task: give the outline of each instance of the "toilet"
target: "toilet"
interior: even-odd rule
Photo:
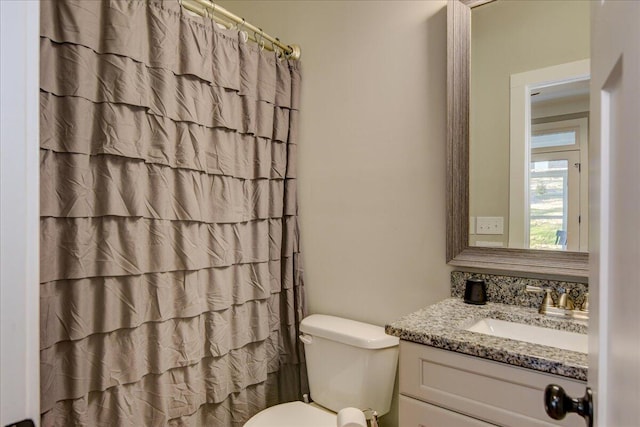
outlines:
[[[399,339],[385,334],[384,328],[347,319],[325,315],[316,314],[306,317],[300,324],[301,340],[304,344],[310,393],[310,397],[313,403],[309,404],[300,401],[281,404],[266,409],[253,416],[244,427],[337,427],[337,414],[341,409],[351,407],[366,410],[375,410],[379,416],[386,414],[389,410],[392,397],[398,359]]]

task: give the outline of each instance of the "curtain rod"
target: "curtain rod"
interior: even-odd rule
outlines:
[[[216,22],[228,28],[236,26],[241,30],[245,29],[248,38],[259,44],[261,48],[264,48],[271,51],[275,51],[275,45],[288,59],[298,60],[301,55],[301,48],[297,45],[288,45],[283,43],[278,39],[266,34],[262,29],[257,27],[209,0],[178,0],[182,7],[201,16],[209,17]],[[254,33],[250,35],[249,31]],[[270,45],[264,41],[270,42]]]

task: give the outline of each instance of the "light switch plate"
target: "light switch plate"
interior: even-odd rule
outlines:
[[[476,217],[476,234],[483,234],[502,235],[504,232],[504,217]]]

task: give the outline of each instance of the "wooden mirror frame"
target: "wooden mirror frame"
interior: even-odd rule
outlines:
[[[447,9],[447,197],[447,245],[446,252],[447,264],[475,269],[512,273],[516,272],[539,276],[576,279],[584,282],[588,277],[588,253],[521,249],[477,247],[469,246],[469,98],[470,86],[471,8],[494,0],[448,0]]]

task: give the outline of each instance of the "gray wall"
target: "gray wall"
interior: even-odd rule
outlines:
[[[303,69],[301,141],[298,149],[300,214],[308,307],[309,312],[332,314],[380,325],[449,296],[449,269],[445,261],[446,1],[224,1],[220,4],[286,42],[301,45]],[[384,426],[397,426],[397,413],[385,417]]]

